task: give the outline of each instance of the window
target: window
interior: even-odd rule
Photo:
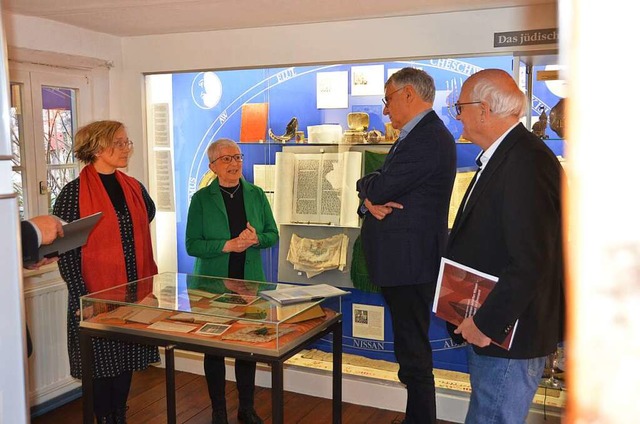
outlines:
[[[50,213],[56,198],[64,185],[78,176],[79,167],[73,154],[73,138],[81,118],[89,119],[90,97],[90,78],[83,75],[67,74],[63,71],[59,73],[34,71],[19,69],[10,69],[11,89],[11,135],[13,159],[13,171],[12,182],[18,197],[21,219],[41,214]]]

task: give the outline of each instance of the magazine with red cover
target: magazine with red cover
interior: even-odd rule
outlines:
[[[440,318],[456,326],[460,325],[463,319],[474,315],[498,281],[498,277],[480,271],[442,257],[433,306],[433,312]],[[502,343],[491,342],[509,351],[518,324],[517,320],[512,329]]]

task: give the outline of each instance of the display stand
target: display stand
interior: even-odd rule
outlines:
[[[333,424],[341,424],[342,380],[342,317],[339,298],[322,299],[286,309],[257,298],[247,304],[228,308],[214,308],[207,313],[192,305],[203,304],[202,297],[208,304],[223,303],[218,300],[226,296],[251,297],[245,294],[231,294],[222,291],[232,287],[239,287],[257,294],[261,291],[276,288],[275,284],[168,273],[81,297],[81,308],[83,315],[79,330],[82,361],[83,423],[93,423],[93,376],[94,354],[91,338],[97,337],[133,343],[164,347],[166,358],[167,422],[176,423],[175,372],[174,351],[178,349],[232,358],[267,363],[272,369],[272,423],[284,424],[283,365],[285,361],[325,335],[332,334],[333,346],[332,394],[333,398]],[[265,329],[275,329],[275,338],[269,342],[251,342],[225,339],[219,335],[207,336],[197,332],[160,331],[151,325],[165,322],[168,326],[176,324],[168,320],[176,315],[197,320],[210,320],[217,323],[228,318],[230,324],[213,324],[242,330],[248,326],[256,324]],[[302,321],[301,316],[319,308],[324,312],[324,316]],[[156,315],[153,324],[140,323],[143,316]],[[199,295],[208,293],[215,295],[210,298]],[[338,305],[333,309],[327,308],[329,304]],[[237,314],[244,308],[243,316]]]

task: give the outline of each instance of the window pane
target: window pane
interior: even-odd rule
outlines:
[[[23,103],[22,99],[23,91],[23,85],[18,83],[10,83],[11,102],[10,115],[10,123],[12,154],[12,181],[14,190],[17,194],[17,199],[19,207],[19,212],[21,220],[25,218],[25,198],[23,189],[24,185],[23,179],[24,171],[22,164],[22,151],[24,143],[23,120]]]
[[[48,175],[47,180],[50,198],[49,208],[51,208],[63,186],[76,177],[75,160],[73,153],[73,137],[76,125],[76,92],[72,89],[43,86],[42,91],[44,138]]]
[[[68,165],[66,166],[50,166],[48,170],[48,178],[47,182],[49,190],[49,213],[52,213],[53,206],[58,195],[66,183],[75,179],[77,175],[77,171],[74,165]]]

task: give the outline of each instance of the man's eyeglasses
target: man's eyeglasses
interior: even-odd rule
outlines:
[[[464,105],[479,104],[483,102],[479,101],[475,101],[473,102],[457,102],[453,105],[455,109],[456,115],[460,115],[462,112],[462,108],[460,107]]]
[[[135,143],[129,139],[125,140],[120,140],[113,142],[113,146],[121,150],[129,149],[133,148],[133,144]]]
[[[401,90],[405,88],[404,86],[402,87],[397,89],[387,95],[382,99],[382,103],[383,103],[385,107],[389,105],[388,104],[390,100],[392,95]]]
[[[229,164],[234,160],[237,162],[242,162],[243,160],[244,155],[242,154],[237,154],[233,155],[227,155],[221,156],[210,162],[213,163],[219,160],[223,163],[225,164]]]

